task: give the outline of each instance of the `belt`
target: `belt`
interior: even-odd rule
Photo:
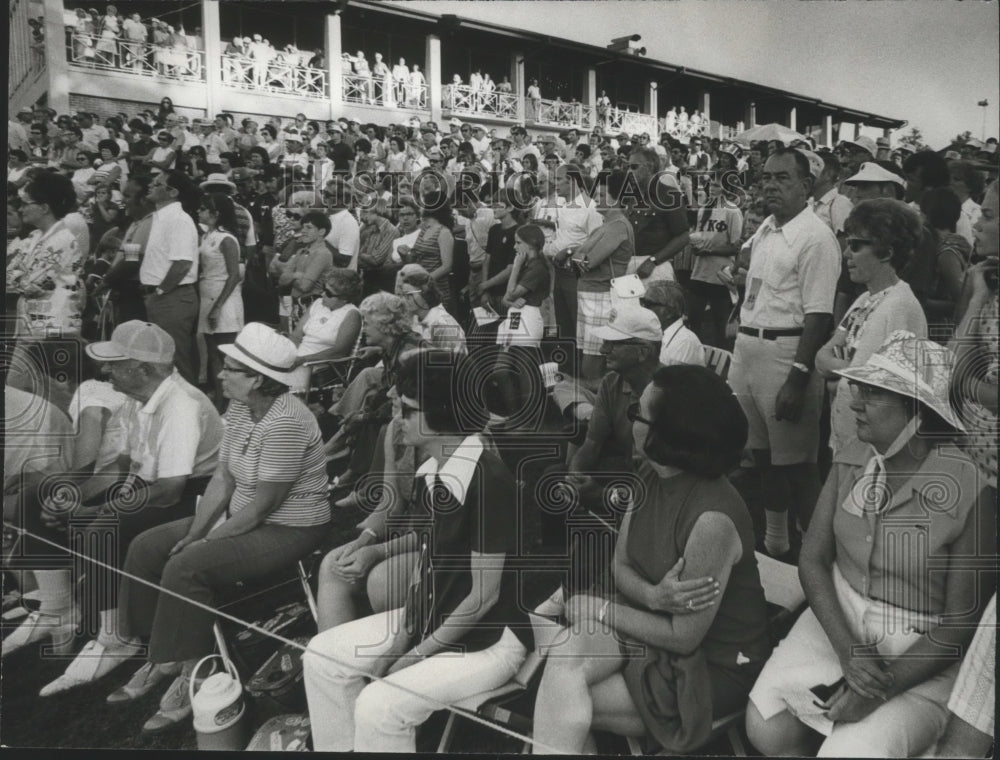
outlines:
[[[774,340],[781,337],[790,337],[801,336],[804,332],[803,328],[773,329],[739,326],[739,332],[766,340]]]
[[[150,295],[155,293],[155,291],[161,286],[141,285],[140,284],[140,288],[143,295]],[[174,290],[187,287],[194,287],[194,283],[187,283],[175,287]]]

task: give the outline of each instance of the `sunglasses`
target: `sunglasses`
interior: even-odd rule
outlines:
[[[303,215],[295,212],[286,212],[285,216],[287,219],[295,221],[301,221]]]
[[[627,407],[626,414],[628,420],[633,423],[640,422],[648,426],[652,426],[653,423],[649,420],[641,416],[641,407],[639,402],[633,402]]]
[[[667,305],[663,303],[643,298],[640,298],[639,301],[640,306],[644,308],[663,307]]]
[[[221,370],[229,374],[242,374],[248,376],[256,375],[257,373],[252,370],[233,366],[224,363]]]
[[[408,418],[415,414],[420,412],[421,410],[419,407],[403,404],[402,403],[401,408],[400,416],[404,419]]]
[[[859,252],[866,246],[871,246],[876,242],[870,239],[852,237],[847,239],[848,246],[853,253]]]

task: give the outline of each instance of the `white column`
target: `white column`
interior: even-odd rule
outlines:
[[[706,123],[710,121],[710,93],[706,90],[702,90],[699,94],[699,109],[702,114],[702,120]]]
[[[330,14],[326,16],[325,35],[327,74],[329,90],[330,119],[340,117],[343,104],[342,50],[341,20],[339,14]]]
[[[833,116],[828,114],[823,116],[822,125],[822,140],[826,147],[831,148],[833,147]]]
[[[205,96],[206,109],[208,118],[213,118],[218,110],[219,97],[222,78],[221,64],[222,46],[219,0],[202,0],[202,31],[204,42],[205,66],[206,83]]]
[[[430,119],[435,122],[441,122],[442,106],[442,76],[441,39],[435,35],[427,35],[426,40],[425,65],[426,70],[425,75],[428,85],[427,97],[431,114]]]
[[[790,106],[788,110],[788,127],[794,131],[797,131],[797,108],[794,106]]]
[[[746,104],[744,120],[748,129],[756,126],[756,103],[751,101]]]
[[[525,93],[526,89],[525,74],[525,60],[523,51],[517,51],[511,54],[511,63],[510,80],[512,85],[512,89],[517,99],[517,120],[519,124],[525,124]]]
[[[47,0],[43,3],[44,13],[45,41],[45,52],[48,84],[47,107],[54,109],[58,114],[65,114],[70,112],[69,95],[69,79],[67,58],[65,26],[63,22],[64,4],[62,0]]]
[[[597,97],[596,68],[591,67],[586,69],[585,74],[585,86],[583,94],[583,103],[588,106],[596,106]]]
[[[654,80],[647,80],[644,95],[644,109],[647,114],[651,115],[654,119],[658,118],[658,83]]]

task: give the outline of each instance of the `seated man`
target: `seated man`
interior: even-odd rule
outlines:
[[[108,555],[93,558],[112,565],[121,561],[133,539],[148,528],[191,514],[215,467],[223,429],[218,413],[209,398],[181,378],[173,365],[174,341],[163,329],[148,323],[130,321],[116,327],[111,340],[88,345],[87,356],[104,363],[114,389],[130,397],[122,414],[124,427],[123,448],[116,465],[90,478],[60,501],[52,489],[36,491],[26,506],[23,521],[28,530],[51,541],[66,542],[67,525],[83,524],[83,546],[102,545],[112,530],[118,543]],[[117,579],[106,578],[107,571],[96,565],[87,567],[88,588],[101,605],[99,638],[88,644],[64,675],[41,690],[42,697],[96,679],[138,650],[135,646],[122,645],[116,634]],[[43,639],[49,631],[37,622],[27,630],[17,629],[4,643],[19,646]],[[59,594],[65,597],[64,607],[69,608],[73,594],[69,567],[62,572]],[[27,537],[26,554],[53,554],[48,545]]]
[[[635,404],[657,368],[661,334],[659,320],[651,310],[639,307],[612,309],[608,325],[597,329],[603,341],[602,352],[607,361],[608,372],[602,380],[597,392],[586,438],[571,460],[567,471],[563,464],[552,468],[541,477],[543,482],[552,478],[562,479],[577,492],[580,503],[585,507],[606,513],[600,481],[615,473],[619,482],[630,472],[633,449],[632,423],[628,416],[628,409]],[[551,506],[541,505],[542,545],[562,554],[565,550],[567,510],[554,511]]]
[[[663,331],[659,360],[661,365],[690,364],[705,367],[704,347],[696,334],[685,325],[686,303],[683,288],[675,281],[655,281],[647,285],[645,294],[640,300],[640,304],[654,312],[658,318]]]

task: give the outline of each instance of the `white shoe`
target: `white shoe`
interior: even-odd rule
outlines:
[[[4,657],[26,646],[44,641],[51,637],[55,654],[68,654],[73,646],[76,615],[72,611],[60,616],[38,611],[30,613],[22,624],[3,640],[0,657]]]
[[[120,644],[114,647],[107,647],[95,640],[88,642],[62,675],[42,688],[38,696],[45,697],[71,689],[100,679],[138,653],[140,649],[139,644]]]

